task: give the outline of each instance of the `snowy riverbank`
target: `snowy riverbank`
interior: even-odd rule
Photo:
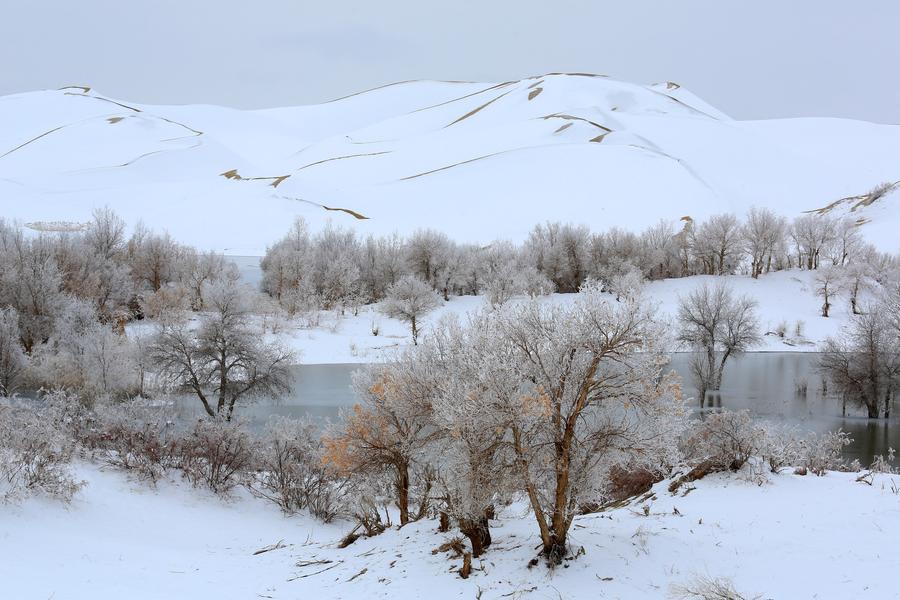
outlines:
[[[820,343],[830,336],[836,335],[849,316],[849,303],[842,298],[837,300],[829,318],[822,317],[820,313],[822,300],[814,294],[813,272],[793,270],[771,273],[754,280],[747,276],[698,276],[649,282],[646,288],[647,297],[659,305],[659,315],[674,320],[679,298],[703,283],[726,280],[738,295],[747,294],[758,302],[757,312],[764,340],[753,351],[816,351]],[[377,361],[384,354],[411,342],[408,325],[378,313],[377,305],[363,306],[356,317],[350,314],[338,318],[331,312],[322,312],[320,326],[311,328],[300,328],[296,322],[287,322],[283,340],[298,352],[300,362],[305,364],[358,363]],[[479,296],[453,297],[423,319],[423,331],[427,333],[429,325],[448,314],[462,315],[485,308],[486,298]],[[544,301],[568,304],[575,298],[575,294],[554,294]],[[784,339],[775,333],[782,324],[787,328]],[[799,323],[801,335],[796,335]]]

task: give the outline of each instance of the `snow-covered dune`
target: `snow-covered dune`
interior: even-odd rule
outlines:
[[[386,86],[320,105],[247,111],[211,106],[152,106],[110,99],[89,88],[70,88],[0,97],[0,215],[26,223],[87,220],[93,207],[109,205],[129,221],[168,230],[177,240],[234,254],[258,254],[284,232],[295,216],[304,216],[315,228],[328,219],[377,234],[432,226],[462,241],[489,241],[497,237],[521,240],[535,223],[550,219],[586,223],[596,230],[613,226],[640,229],[660,219],[701,218],[722,211],[742,212],[753,205],[771,207],[788,216],[830,205],[841,198],[862,194],[880,182],[900,180],[900,127],[836,119],[799,119],[736,122],[676,84],[637,85],[588,74],[554,74],[500,83],[413,81]],[[866,222],[867,237],[886,250],[897,250],[893,229],[900,218],[894,194],[854,211],[852,216]],[[833,211],[850,211],[854,203],[839,203]]]

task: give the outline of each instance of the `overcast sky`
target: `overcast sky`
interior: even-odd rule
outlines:
[[[425,78],[500,81],[551,71],[589,71],[639,83],[675,80],[734,117],[839,116],[900,124],[900,2],[893,0],[615,0],[456,0],[449,2],[410,0],[4,0],[0,26],[0,94],[86,83],[112,97],[150,103],[214,103],[246,108],[313,103],[394,81]]]

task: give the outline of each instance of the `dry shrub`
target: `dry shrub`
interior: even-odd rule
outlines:
[[[315,425],[310,420],[299,421],[287,418],[279,418],[271,422],[258,448],[256,470],[250,490],[256,495],[276,503],[287,514],[305,509],[324,522],[332,521],[340,511],[340,503],[345,487],[346,479],[328,470],[322,460],[323,448]]]
[[[185,434],[178,443],[179,455],[178,465],[184,477],[196,487],[205,486],[217,494],[226,495],[236,486],[245,482],[253,461],[255,449],[253,440],[239,423],[216,420],[204,420],[198,422],[193,429]]]
[[[897,472],[897,468],[893,466],[896,454],[894,448],[889,448],[887,456],[879,454],[875,456],[869,467],[869,471],[874,473],[893,474]]]
[[[0,404],[0,500],[13,501],[32,494],[43,494],[68,503],[83,484],[74,480],[68,467],[73,453],[73,445],[68,436],[37,410]]]
[[[629,469],[619,466],[615,466],[610,470],[606,498],[610,502],[616,502],[645,493],[651,489],[653,485],[663,479],[663,474],[645,468]]]
[[[132,404],[99,407],[94,414],[93,427],[79,438],[85,448],[98,456],[106,464],[131,472],[142,478],[154,483],[165,474],[166,469],[178,465],[180,450],[172,422],[163,410]]]
[[[710,414],[694,425],[685,442],[685,456],[697,463],[705,463],[712,468],[738,470],[754,455],[758,455],[764,446],[766,438],[766,428],[753,420],[749,412],[745,410],[736,412],[724,411]]]
[[[168,285],[145,295],[141,300],[140,305],[143,315],[152,319],[167,320],[183,313],[190,309],[190,300],[187,292],[181,285]]]
[[[761,457],[769,467],[770,472],[777,473],[789,467],[794,467],[800,464],[800,456],[803,445],[803,439],[799,437],[795,428],[791,428],[774,426],[767,428],[761,453]]]
[[[805,467],[811,472],[819,476],[823,475],[829,470],[835,470],[840,471],[847,470],[846,460],[842,456],[844,448],[852,442],[852,438],[846,432],[840,431],[828,432],[820,435],[813,433],[802,440],[799,455],[800,465]]]

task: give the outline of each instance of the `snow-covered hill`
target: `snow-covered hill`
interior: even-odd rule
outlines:
[[[167,230],[179,241],[234,254],[258,254],[285,231],[295,216],[303,215],[314,228],[328,219],[374,233],[407,232],[418,227],[437,227],[460,241],[521,240],[535,223],[550,220],[586,223],[596,230],[614,226],[640,229],[661,219],[702,218],[721,211],[743,212],[752,205],[772,207],[788,217],[864,193],[881,182],[900,180],[900,127],[836,119],[800,119],[736,122],[674,83],[642,86],[586,74],[554,74],[496,84],[420,81],[399,83],[319,105],[250,111],[211,106],[148,106],[110,99],[88,88],[69,88],[0,97],[0,215],[39,227],[52,223],[86,221],[95,206],[109,205],[129,221]],[[898,250],[893,230],[900,221],[899,194],[891,194],[852,213],[866,223],[866,236],[885,250]],[[857,202],[838,203],[833,211],[850,211]]]

